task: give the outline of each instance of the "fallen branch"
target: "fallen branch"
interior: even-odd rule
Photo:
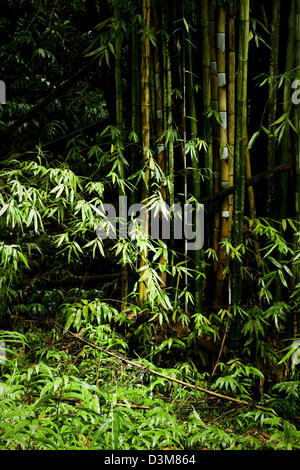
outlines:
[[[161,377],[165,379],[179,384],[192,389],[200,391],[208,395],[221,399],[230,401],[235,403],[241,405],[252,407],[268,412],[273,411],[269,408],[267,408],[248,401],[242,400],[218,393],[207,389],[169,376],[152,369],[148,367],[131,360],[120,354],[109,351],[94,344],[82,337],[67,330],[60,324],[53,320],[54,323],[66,332],[80,341],[99,351],[106,353],[106,354],[119,360],[151,374]]]

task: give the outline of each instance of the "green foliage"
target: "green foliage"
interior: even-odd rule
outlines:
[[[219,363],[218,365],[222,373],[222,375],[216,379],[214,384],[214,388],[232,392],[236,394],[242,399],[250,399],[250,391],[254,384],[255,377],[264,378],[263,374],[256,368],[252,366],[243,364],[239,359],[229,360],[227,364]]]
[[[32,336],[2,331],[0,339],[10,344],[6,362],[0,366],[0,400],[1,418],[0,449],[38,449],[42,450],[77,449],[113,450],[146,449],[225,449],[298,449],[299,433],[293,424],[271,413],[239,410],[235,407],[225,407],[219,416],[208,404],[201,392],[188,390],[163,378],[153,376],[125,364],[120,367],[120,361],[105,355],[106,341],[100,338],[98,344],[104,347],[103,353],[83,344],[77,350],[76,356],[50,344],[45,347],[41,330],[35,330],[37,345],[33,350],[30,346]],[[188,364],[179,364],[176,369],[158,370],[170,376],[181,378],[183,374],[194,380],[196,371]],[[245,376],[258,373],[252,368],[243,366],[238,362],[227,364],[227,370],[234,371],[235,378],[242,371]],[[297,384],[281,384],[276,388],[295,396]],[[77,348],[80,344],[75,339],[69,347]],[[95,325],[92,329],[94,338],[97,334]],[[153,364],[143,361],[153,369]],[[198,375],[201,383],[205,380]]]

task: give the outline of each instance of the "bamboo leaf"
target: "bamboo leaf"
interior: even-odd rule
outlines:
[[[291,347],[291,348],[288,352],[278,363],[278,365],[282,364],[284,362],[294,353],[297,348],[298,347]]]
[[[254,143],[258,137],[260,133],[260,131],[256,131],[252,136],[250,140],[249,141],[248,145],[248,149],[251,149]]]
[[[185,18],[183,18],[183,21],[187,32],[189,32],[189,26]]]
[[[273,126],[277,124],[281,123],[286,120],[286,116],[287,118],[288,113],[284,113],[283,115],[270,125]]]

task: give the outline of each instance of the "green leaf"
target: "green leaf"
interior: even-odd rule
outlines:
[[[187,32],[189,32],[189,26],[185,18],[183,18],[183,21]]]
[[[248,144],[248,149],[251,149],[254,143],[258,137],[260,133],[260,131],[256,131],[252,136]]]
[[[296,347],[291,347],[291,348],[288,352],[278,363],[278,365],[279,365],[286,361],[296,350],[298,346]]]
[[[270,125],[273,126],[282,122],[285,121],[288,114],[286,113],[283,114],[283,115]]]

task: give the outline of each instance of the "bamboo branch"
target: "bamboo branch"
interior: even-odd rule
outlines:
[[[277,166],[271,170],[267,170],[245,180],[245,187],[251,186],[257,184],[263,180],[272,177],[277,174],[292,169],[292,162],[288,162]],[[233,185],[223,190],[206,197],[202,198],[199,202],[203,204],[209,203],[217,199],[221,199],[229,194],[233,193],[236,189],[236,185]]]

